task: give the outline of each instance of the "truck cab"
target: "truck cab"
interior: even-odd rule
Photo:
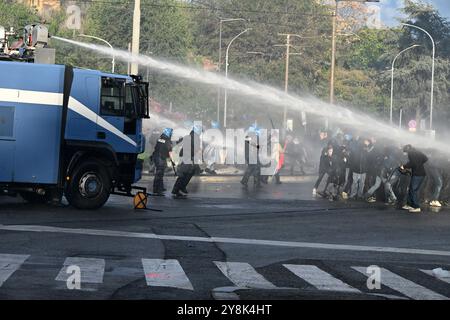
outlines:
[[[60,198],[64,195],[70,204],[81,209],[94,209],[103,206],[111,194],[131,195],[135,183],[141,179],[142,165],[137,156],[145,151],[145,139],[142,133],[142,119],[149,117],[148,100],[148,83],[143,82],[141,77],[111,74],[93,70],[78,69],[62,65],[6,61],[0,61],[0,191],[11,195],[18,194],[30,202],[45,202],[51,199]]]

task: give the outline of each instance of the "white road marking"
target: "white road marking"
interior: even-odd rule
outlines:
[[[20,268],[20,267],[29,257],[29,255],[24,255],[4,254],[0,254],[0,288],[4,283],[16,270]]]
[[[104,272],[105,268],[105,260],[103,259],[90,258],[76,257],[67,257],[64,262],[63,267],[60,271],[55,280],[58,281],[62,281],[66,282],[70,275],[67,271],[68,266],[79,266],[81,273],[81,286],[85,283],[92,284],[99,284],[103,283]]]
[[[436,277],[432,270],[427,270],[421,269],[421,271],[433,277],[442,281],[450,284],[450,277]]]
[[[416,300],[448,300],[448,298],[424,287],[400,276],[386,269],[381,268],[381,284],[401,293],[410,298]],[[355,270],[367,276],[367,268],[363,267],[351,267]]]
[[[178,260],[147,259],[142,259],[143,269],[144,269],[146,281],[148,286],[165,287],[170,287],[189,290],[194,290],[192,285],[190,281],[186,275],[183,269]]]
[[[143,233],[120,231],[106,230],[66,228],[47,226],[25,225],[0,225],[0,230],[27,232],[44,232],[53,233],[74,234],[92,236],[103,236],[162,240],[185,241],[196,242],[219,243],[233,244],[256,245],[281,247],[300,248],[322,249],[333,250],[355,251],[364,252],[374,252],[406,254],[442,256],[450,256],[450,251],[429,250],[421,249],[400,248],[390,247],[367,246],[332,244],[303,242],[281,241],[235,238],[213,237],[197,237],[187,236],[165,235],[159,235],[151,233]]]
[[[260,274],[250,265],[248,263],[234,262],[221,262],[213,261],[216,265],[225,276],[239,288],[246,288],[269,289],[273,289],[278,288],[267,280]]]
[[[297,276],[303,279],[315,287],[320,290],[333,291],[350,292],[361,293],[358,289],[352,287],[338,279],[334,277],[328,273],[313,265],[296,265],[284,264],[283,266],[285,267]]]

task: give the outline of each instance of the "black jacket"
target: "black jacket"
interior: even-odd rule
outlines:
[[[152,156],[154,160],[157,156],[158,157],[163,160],[166,160],[170,155],[171,150],[172,152],[172,143],[169,137],[168,137],[163,134],[160,137],[157,141],[157,142]]]
[[[351,153],[350,158],[350,170],[355,173],[361,174],[362,173],[367,173],[368,161],[367,156],[368,158],[368,152],[364,148],[364,147],[360,145],[355,150],[355,151]]]
[[[403,167],[406,169],[411,169],[412,173],[412,176],[426,176],[426,172],[424,166],[424,164],[428,161],[428,157],[423,153],[416,149],[411,149],[408,153],[408,163]]]

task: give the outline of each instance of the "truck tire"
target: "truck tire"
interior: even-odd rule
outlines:
[[[34,204],[44,204],[50,201],[51,199],[51,197],[49,193],[44,195],[40,195],[34,192],[20,192],[20,195],[26,202]]]
[[[82,162],[75,167],[66,186],[65,194],[66,198],[71,205],[79,209],[97,209],[103,206],[109,198],[112,183],[107,171],[102,163],[94,159],[89,159]]]

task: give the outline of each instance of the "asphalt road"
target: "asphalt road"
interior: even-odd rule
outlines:
[[[190,187],[190,199],[176,200],[169,197],[151,197],[149,207],[164,210],[160,212],[133,210],[131,199],[113,196],[104,208],[96,211],[79,211],[67,206],[29,205],[19,198],[0,197],[0,299],[443,299],[450,298],[450,278],[437,277],[427,271],[437,268],[450,269],[450,212],[446,209],[412,214],[379,204],[371,205],[357,202],[337,203],[311,197],[313,177],[285,177],[282,185],[271,184],[259,189],[241,189],[238,177],[204,177],[195,179]],[[368,287],[368,271],[376,270],[381,276],[380,288]],[[81,271],[81,288],[77,288],[76,276]],[[171,186],[173,182],[170,177],[166,185]],[[370,265],[380,268],[367,270]],[[143,180],[143,185],[149,184],[150,180]]]

